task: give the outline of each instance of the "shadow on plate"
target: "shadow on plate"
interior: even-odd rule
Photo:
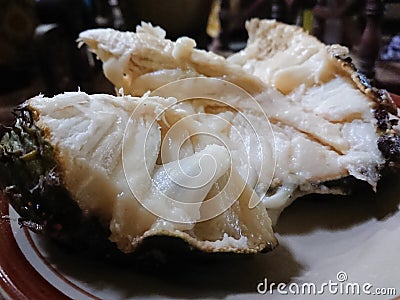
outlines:
[[[235,294],[248,293],[255,293],[257,284],[268,277],[268,283],[277,282],[289,282],[301,273],[303,268],[294,258],[288,249],[283,244],[271,252],[251,255],[227,254],[217,254],[201,255],[197,259],[181,257],[183,259],[165,263],[161,265],[153,264],[142,265],[115,263],[108,261],[92,260],[67,253],[57,245],[43,238],[38,238],[39,244],[46,254],[46,260],[65,276],[84,283],[97,296],[106,290],[122,299],[156,296],[178,298],[220,298]]]
[[[275,228],[276,232],[282,235],[293,234],[304,234],[319,229],[325,229],[334,230],[347,228],[368,220],[374,219],[381,220],[393,214],[399,210],[400,196],[399,174],[393,175],[387,175],[379,182],[376,194],[368,184],[362,185],[351,195],[346,196],[324,195],[311,195],[298,199],[282,213]]]

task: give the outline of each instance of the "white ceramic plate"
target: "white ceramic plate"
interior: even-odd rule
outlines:
[[[295,298],[308,299],[313,296],[323,299],[337,298],[380,299],[394,299],[400,295],[400,214],[399,210],[400,196],[399,178],[392,177],[382,183],[377,194],[366,190],[352,197],[316,196],[299,199],[283,213],[276,228],[280,246],[270,253],[241,257],[220,258],[174,265],[167,269],[152,271],[136,270],[131,266],[118,265],[89,259],[66,253],[55,245],[19,226],[16,213],[9,208],[5,197],[0,198],[2,216],[10,216],[0,221],[0,293],[7,299],[91,299],[194,298],[264,299],[290,299]],[[265,284],[274,286],[271,291]]]

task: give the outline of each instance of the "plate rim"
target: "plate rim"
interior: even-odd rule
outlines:
[[[0,192],[0,280],[0,299],[43,300],[41,299],[63,300],[70,299],[61,291],[52,285],[36,271],[26,258],[17,244],[13,234],[9,217],[9,204],[8,197],[2,192]]]

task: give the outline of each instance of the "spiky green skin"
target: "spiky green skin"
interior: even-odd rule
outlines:
[[[342,62],[342,66],[345,71],[347,71],[350,76],[362,92],[375,102],[374,110],[375,118],[377,122],[377,131],[379,135],[379,138],[377,142],[378,147],[386,161],[386,166],[398,169],[400,168],[400,138],[397,133],[393,131],[393,126],[397,125],[397,120],[390,120],[389,113],[397,116],[397,106],[386,90],[377,88],[372,85],[369,79],[365,75],[358,71],[352,61],[351,57],[345,56],[335,56],[338,61]]]
[[[36,128],[29,112],[21,109],[16,111],[17,120],[14,126],[3,136],[0,146],[1,155],[0,168],[4,183],[6,185],[5,192],[11,196],[11,203],[24,219],[36,224],[37,230],[42,230],[46,225],[43,219],[47,217],[41,202],[37,199],[40,194],[43,194],[45,186],[55,186],[59,185],[59,179],[55,174],[56,163],[54,159],[52,146],[41,138],[40,131]]]
[[[20,223],[34,231],[43,233],[73,248],[91,251],[95,248],[98,253],[113,252],[116,248],[114,244],[108,241],[109,231],[107,227],[99,222],[94,216],[86,215],[71,197],[68,191],[64,188],[59,167],[55,158],[53,147],[44,139],[40,129],[36,126],[31,113],[27,107],[21,107],[15,110],[16,121],[14,126],[6,131],[0,143],[0,170],[2,187],[12,206],[21,216]]]

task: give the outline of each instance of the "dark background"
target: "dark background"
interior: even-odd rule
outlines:
[[[167,37],[173,39],[185,35],[195,38],[199,48],[210,49],[223,54],[228,54],[243,47],[247,38],[243,22],[251,17],[276,18],[282,21],[303,26],[305,11],[311,12],[315,18],[322,15],[324,28],[318,37],[327,43],[340,43],[349,47],[357,60],[358,45],[366,23],[365,0],[328,0],[324,1],[268,0],[167,0],[30,0],[0,0],[0,122],[10,120],[10,109],[25,100],[40,93],[50,96],[66,91],[82,90],[89,93],[114,93],[113,87],[103,76],[100,63],[85,48],[77,49],[76,39],[79,33],[86,29],[100,27],[112,27],[117,29],[134,31],[137,24],[144,20],[163,27],[167,32]],[[393,37],[400,32],[400,1],[384,1],[384,13],[378,29],[381,29],[380,54],[384,53]],[[375,71],[378,83],[392,92],[400,93],[400,59],[377,59]],[[207,24],[213,1],[217,1],[221,9],[218,16],[221,26],[220,36],[213,37],[206,33]]]

